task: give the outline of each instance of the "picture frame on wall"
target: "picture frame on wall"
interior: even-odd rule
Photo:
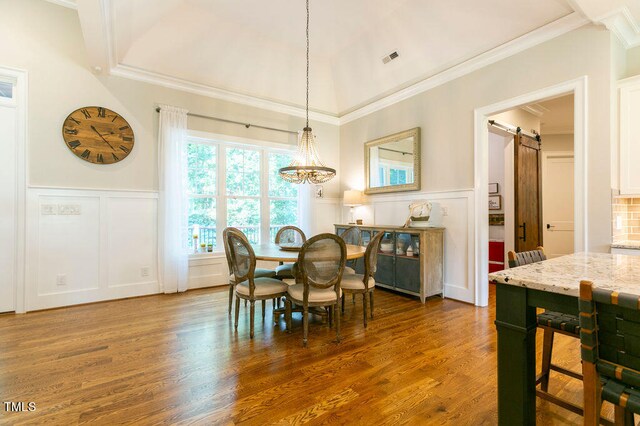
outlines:
[[[489,210],[501,210],[501,196],[499,195],[490,195],[489,198]]]
[[[499,184],[497,183],[489,183],[489,194],[498,194],[499,192]]]

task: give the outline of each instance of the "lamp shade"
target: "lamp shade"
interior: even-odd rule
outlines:
[[[362,192],[357,190],[345,190],[343,198],[343,204],[346,206],[358,206],[363,204]]]

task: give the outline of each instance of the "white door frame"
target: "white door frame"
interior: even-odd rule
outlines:
[[[25,296],[25,266],[26,218],[26,179],[27,161],[26,156],[27,134],[27,97],[28,83],[27,72],[22,70],[0,66],[0,76],[15,81],[15,90],[12,102],[15,107],[17,120],[16,139],[16,188],[15,197],[16,215],[15,228],[16,232],[15,255],[15,294],[14,307],[16,313],[24,313],[26,305]]]
[[[574,97],[574,240],[574,252],[585,251],[588,247],[587,225],[588,221],[587,196],[588,192],[587,169],[588,143],[587,113],[588,91],[588,76],[584,76],[513,98],[475,109],[474,114],[474,171],[474,192],[475,212],[474,216],[475,236],[475,288],[476,306],[488,306],[488,186],[488,118],[493,115],[517,107],[550,98],[573,93]]]

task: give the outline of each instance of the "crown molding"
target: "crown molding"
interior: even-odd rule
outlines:
[[[494,63],[583,26],[591,22],[576,11],[511,41],[497,47],[421,81],[415,84],[346,114],[340,116],[340,124],[345,124],[358,119],[451,81]]]
[[[69,0],[44,0],[53,4],[54,4],[72,9],[77,10],[77,5],[75,1]]]
[[[628,49],[640,45],[640,27],[635,19],[627,7],[623,5],[623,7],[612,12],[597,20],[605,25],[610,31],[616,35],[626,49]]]
[[[123,64],[119,64],[112,68],[110,74],[116,76],[144,82],[169,88],[240,104],[285,114],[298,117],[305,117],[306,113],[305,109],[280,103],[209,86],[136,68]],[[340,119],[336,116],[312,111],[308,111],[310,120],[331,124],[336,126],[340,124]]]

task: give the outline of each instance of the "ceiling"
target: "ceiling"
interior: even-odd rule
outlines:
[[[572,134],[574,130],[574,94],[543,101],[529,106],[540,112],[539,116],[540,120],[540,132],[542,135],[549,134]]]
[[[603,13],[600,0],[311,0],[311,72],[310,107],[314,111],[334,117],[343,116],[442,73],[535,34],[538,44],[545,29],[553,36],[559,35],[557,27],[571,17],[580,16],[579,26],[593,19],[590,15]],[[189,84],[221,94],[230,94],[278,105],[299,108],[305,105],[305,2],[301,0],[238,1],[231,0],[47,0],[73,7],[76,2],[89,54],[94,56],[100,44],[107,46],[109,60],[106,68],[120,68],[120,75],[160,79],[174,83]],[[384,65],[382,58],[394,51],[398,51],[398,58]],[[104,30],[98,32],[99,21],[92,15],[103,15]],[[640,2],[640,0],[610,0],[617,2]],[[101,61],[90,58],[95,66]]]

